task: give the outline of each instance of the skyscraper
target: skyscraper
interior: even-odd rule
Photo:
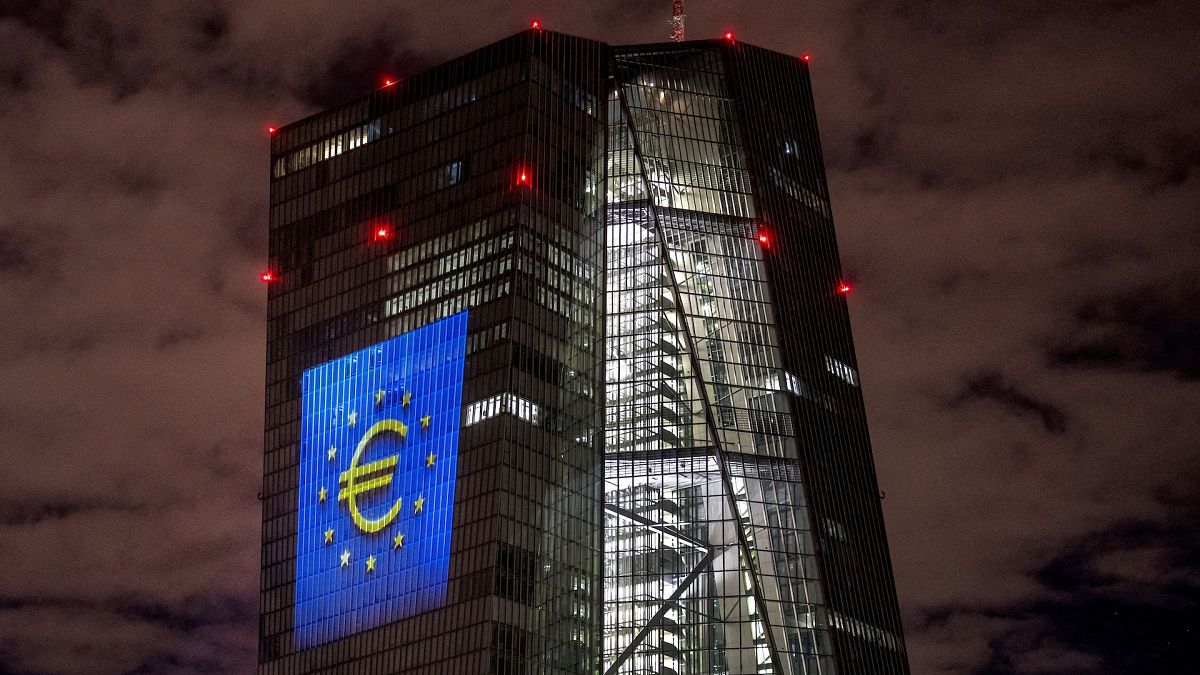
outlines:
[[[260,674],[303,673],[908,673],[850,333],[806,62],[726,39],[623,47],[532,29],[341,106],[282,128],[273,135]]]

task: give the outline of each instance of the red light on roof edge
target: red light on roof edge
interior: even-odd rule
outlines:
[[[520,168],[517,173],[516,180],[518,185],[522,185],[529,186],[531,180],[530,173],[526,168]]]
[[[847,295],[852,291],[852,287],[849,283],[842,281],[844,282],[840,282],[837,289],[840,294]]]
[[[267,132],[269,135],[273,135],[278,129],[277,127],[273,126],[267,126],[266,128]]]
[[[391,229],[385,226],[377,227],[374,233],[374,240],[379,241],[389,239],[391,236]]]
[[[800,57],[803,61],[807,62],[811,61],[811,54],[807,53],[805,53]]]
[[[758,240],[759,240],[761,244],[766,245],[769,243],[769,239],[768,235],[764,233],[760,233],[758,236]]]
[[[383,87],[388,87],[392,86],[396,84],[396,80],[389,78],[384,78],[383,83]]]
[[[726,31],[724,34],[724,39],[729,40],[727,41],[733,42],[734,40],[734,35],[732,31]]]
[[[275,281],[275,276],[271,270],[267,270],[260,275],[260,280],[265,283],[269,283]]]
[[[541,23],[540,19],[532,19],[530,25],[531,29],[540,30],[541,28]]]

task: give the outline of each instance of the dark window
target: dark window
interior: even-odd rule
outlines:
[[[496,595],[525,604],[531,604],[533,598],[534,578],[536,567],[536,557],[532,552],[509,546],[502,546],[499,551],[496,568]]]

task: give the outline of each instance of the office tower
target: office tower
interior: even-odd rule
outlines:
[[[727,40],[614,48],[613,66],[618,85],[608,109],[607,304],[605,491],[606,525],[605,662],[630,663],[629,673],[904,673],[907,667],[858,381],[806,61]]]
[[[260,673],[272,673],[907,673],[906,663],[848,322],[805,61],[728,40],[616,47],[535,28],[273,132]]]

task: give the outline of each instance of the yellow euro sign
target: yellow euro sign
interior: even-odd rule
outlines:
[[[345,502],[355,525],[365,533],[375,533],[385,528],[400,514],[402,499],[398,499],[388,512],[375,519],[368,519],[360,511],[356,500],[357,496],[377,489],[384,488],[391,483],[398,463],[398,454],[361,465],[357,464],[365,449],[373,438],[381,433],[392,432],[399,434],[402,438],[406,437],[407,426],[398,420],[388,419],[375,423],[360,440],[350,462],[349,468],[340,474],[338,500],[339,504]]]

